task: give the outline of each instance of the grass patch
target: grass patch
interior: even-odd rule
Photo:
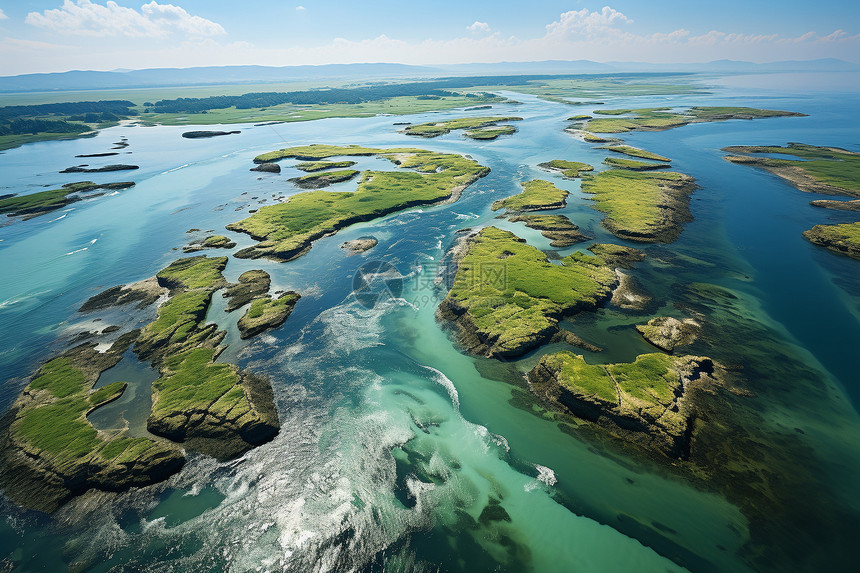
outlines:
[[[485,128],[491,126],[497,126],[498,123],[513,121],[522,121],[521,117],[477,117],[473,118],[462,118],[438,122],[432,122],[408,126],[403,130],[403,134],[431,138],[450,133],[451,131],[463,129],[470,130],[474,134],[478,133],[479,128]],[[516,132],[512,126],[498,126],[497,129],[502,128],[510,133]],[[468,132],[467,136],[478,139],[482,139],[481,137],[475,137]],[[504,133],[499,133],[492,138],[498,137]],[[488,139],[491,137],[482,137]]]
[[[357,163],[354,161],[308,161],[306,162],[301,162],[295,165],[295,168],[310,173],[324,170],[335,169],[341,169],[351,167]]]
[[[722,121],[733,119],[755,119],[775,117],[802,116],[806,114],[775,110],[769,110],[745,107],[692,107],[676,112],[670,111],[671,108],[655,108],[595,110],[595,114],[613,117],[602,117],[591,119],[584,127],[591,132],[602,133],[621,133],[631,131],[661,131],[695,123]]]
[[[580,173],[584,172],[593,171],[593,167],[590,165],[585,163],[573,161],[560,160],[556,159],[551,161],[538,164],[538,167],[552,171],[558,171],[566,178],[572,179],[580,176]]]
[[[643,159],[666,162],[670,162],[672,160],[658,154],[627,145],[609,145],[602,148],[613,152]]]
[[[492,210],[505,209],[512,212],[552,209],[563,207],[570,192],[557,187],[549,181],[541,180],[531,180],[521,184],[523,188],[523,192],[501,200],[495,201],[492,205]]]
[[[666,163],[651,163],[614,157],[610,157],[603,160],[605,164],[615,168],[624,169],[635,171],[644,171],[671,168],[671,165]]]
[[[616,236],[633,240],[650,242],[657,241],[669,242],[680,234],[682,223],[691,220],[688,207],[689,195],[695,187],[693,179],[685,174],[670,172],[637,172],[626,170],[611,170],[593,174],[583,176],[582,191],[592,195],[596,203],[595,208],[607,215],[602,224]]]
[[[759,154],[777,154],[787,156],[785,158],[732,156],[726,158],[732,162],[745,164],[766,169],[788,180],[804,191],[844,194],[860,198],[860,154],[839,148],[814,146],[800,143],[789,143],[786,147],[774,146],[739,146],[727,147],[722,150],[734,153]],[[792,156],[798,159],[787,159]]]
[[[601,258],[580,253],[564,258],[561,265],[552,264],[543,252],[529,245],[512,233],[488,226],[469,239],[465,254],[460,260],[453,284],[444,304],[457,316],[465,316],[468,327],[487,347],[484,352],[493,355],[515,355],[546,341],[557,329],[558,320],[562,315],[593,307],[610,295],[610,286],[615,280],[615,273]]]

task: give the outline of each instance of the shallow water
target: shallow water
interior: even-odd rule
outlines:
[[[283,428],[275,440],[228,464],[195,455],[181,472],[163,484],[119,494],[92,492],[65,506],[54,519],[24,512],[0,500],[0,556],[22,571],[81,565],[99,572],[122,566],[155,570],[224,570],[677,571],[768,570],[755,555],[748,516],[726,499],[577,432],[562,432],[556,420],[529,400],[515,371],[529,368],[547,348],[509,364],[462,355],[433,317],[444,292],[432,280],[460,229],[493,224],[512,230],[539,248],[549,249],[549,241],[521,224],[496,219],[489,204],[519,190],[519,182],[541,176],[572,192],[564,213],[599,242],[621,242],[607,233],[576,182],[558,179],[535,166],[558,157],[600,165],[605,153],[562,132],[566,117],[592,110],[515,95],[524,104],[495,106],[491,113],[523,116],[516,135],[490,142],[471,141],[456,133],[420,141],[395,132],[398,118],[340,119],[262,127],[242,126],[240,135],[202,140],[181,139],[182,128],[115,127],[92,139],[34,144],[0,154],[0,192],[19,192],[73,181],[57,171],[80,162],[73,155],[103,151],[124,135],[130,144],[121,160],[142,166],[134,172],[91,175],[97,181],[135,180],[135,188],[70,206],[67,211],[0,227],[0,368],[5,375],[0,406],[7,408],[49,351],[60,351],[76,332],[121,322],[130,328],[149,317],[119,313],[75,314],[82,301],[103,288],[147,278],[179,256],[192,228],[212,229],[247,247],[251,238],[222,229],[251,210],[298,191],[285,180],[300,173],[287,168],[280,176],[247,171],[255,154],[286,146],[316,143],[417,147],[468,154],[493,171],[467,189],[457,203],[394,214],[317,241],[309,254],[287,264],[231,258],[224,275],[231,281],[248,269],[262,268],[272,275],[272,287],[304,294],[284,326],[247,341],[240,341],[234,324],[243,311],[224,313],[220,292],[206,317],[228,331],[229,347],[219,360],[235,361],[271,379]],[[696,281],[723,285],[739,297],[733,311],[713,308],[713,319],[724,326],[725,355],[749,353],[748,371],[756,373],[757,410],[766,427],[779,431],[797,429],[820,469],[810,487],[842,509],[831,526],[852,525],[860,513],[853,482],[860,469],[860,421],[857,416],[860,329],[856,262],[808,245],[799,232],[819,222],[851,220],[851,214],[811,208],[811,198],[767,173],[723,161],[721,146],[799,142],[855,149],[857,94],[777,92],[727,87],[707,95],[608,99],[606,107],[682,105],[742,105],[803,111],[811,117],[692,125],[667,132],[627,134],[625,142],[671,157],[675,169],[695,176],[700,186],[690,206],[695,219],[673,245],[645,247],[652,256],[632,273],[655,301],[647,314],[606,309],[572,318],[571,329],[607,351],[585,354],[590,361],[625,361],[652,350],[631,327],[673,309],[684,284]],[[145,389],[154,374],[128,356],[98,382],[130,381],[126,396],[90,415],[94,424],[144,426]],[[351,293],[355,271],[373,260],[385,260],[406,277],[400,297],[365,309]],[[817,537],[786,517],[781,548],[800,545],[809,555],[828,554],[831,563],[848,564],[853,548]],[[810,378],[770,378],[767,371],[779,372],[776,349],[813,373]],[[380,245],[363,255],[347,256],[339,244],[364,235],[375,235]],[[358,168],[391,168],[386,160],[359,158]],[[465,115],[448,112],[410,117],[415,122]],[[588,247],[589,242],[558,251],[562,255]],[[734,320],[737,308],[753,327]]]

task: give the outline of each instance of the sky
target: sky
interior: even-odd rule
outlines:
[[[0,75],[66,71],[74,69],[101,70],[253,64],[274,66],[363,62],[391,62],[422,65],[510,61],[575,60],[681,63],[729,59],[759,62],[829,58],[860,62],[860,3],[856,0],[724,0],[720,2],[697,0],[609,0],[609,5],[585,1],[500,0],[473,2],[449,0],[329,0],[267,1],[173,0],[177,4],[118,0],[0,0]]]

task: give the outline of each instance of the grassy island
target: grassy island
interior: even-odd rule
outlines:
[[[298,187],[305,189],[315,189],[350,180],[360,173],[360,171],[354,170],[340,170],[336,171],[322,171],[291,179],[289,181],[293,183]]]
[[[440,153],[410,148],[376,149],[353,146],[345,147],[316,145],[290,148],[257,156],[255,162],[261,163],[275,161],[284,158],[295,158],[312,161],[341,156],[363,156],[376,155],[390,160],[400,167],[397,171],[364,171],[355,192],[332,193],[325,191],[314,191],[293,195],[287,202],[263,207],[247,219],[228,225],[227,229],[247,233],[260,242],[256,245],[240,250],[235,256],[242,258],[268,257],[280,261],[290,260],[307,252],[314,240],[335,233],[339,230],[356,222],[367,221],[414,206],[436,204],[458,196],[463,189],[488,173],[489,169],[460,155]]]
[[[546,170],[554,172],[558,172],[564,177],[568,179],[573,179],[579,177],[582,172],[592,171],[593,167],[590,165],[585,163],[573,161],[559,160],[551,160],[551,161],[538,164],[538,166]]]
[[[670,108],[655,108],[595,110],[593,114],[608,116],[591,119],[585,124],[584,129],[597,133],[620,133],[632,131],[661,131],[675,128],[694,123],[714,122],[735,119],[753,119],[777,117],[801,117],[807,114],[785,111],[760,109],[745,107],[700,107],[696,106],[673,112]]]
[[[604,164],[608,165],[612,167],[634,171],[643,171],[656,170],[670,168],[672,165],[665,163],[652,163],[613,157],[609,157],[604,160]]]
[[[546,342],[559,333],[558,322],[562,316],[593,308],[610,298],[612,287],[617,281],[614,265],[622,255],[606,257],[576,253],[564,258],[559,265],[551,263],[545,254],[512,233],[488,226],[467,239],[460,255],[453,286],[438,310],[439,317],[453,322],[458,328],[460,343],[472,353],[487,356],[518,356]]]
[[[163,297],[167,299],[156,310],[156,318],[142,328],[123,334],[104,352],[97,351],[95,343],[82,344],[45,363],[10,411],[0,422],[0,482],[7,493],[24,506],[50,512],[72,496],[94,488],[115,491],[162,481],[182,467],[185,457],[177,444],[220,459],[230,459],[271,439],[280,429],[269,383],[231,364],[214,362],[226,333],[204,321],[213,292],[228,285],[222,274],[228,258],[197,256],[177,260],[150,279],[122,287],[110,288],[83,305],[83,312],[133,303],[148,305]],[[141,360],[149,361],[161,374],[152,387],[153,406],[147,421],[148,432],[168,439],[129,438],[125,430],[99,431],[85,418],[90,412],[122,396],[126,384],[119,382],[96,388],[100,373],[117,364],[130,346]],[[278,305],[285,307],[295,293],[288,293]],[[255,274],[244,282],[259,282]]]
[[[664,162],[669,162],[672,160],[658,154],[627,145],[610,145],[601,148],[614,152],[642,159]]]
[[[590,238],[580,232],[578,226],[572,223],[568,217],[564,215],[525,214],[514,216],[508,219],[513,222],[522,222],[528,227],[540,231],[543,236],[551,240],[550,246],[558,248],[563,248],[589,239]]]
[[[503,208],[509,212],[533,211],[555,209],[565,206],[569,192],[557,187],[549,181],[541,180],[531,180],[521,184],[524,189],[521,193],[494,202],[491,208],[495,211]]]
[[[301,162],[295,165],[295,168],[310,173],[324,170],[335,169],[343,169],[351,167],[357,163],[354,161],[307,161],[305,162]]]
[[[803,233],[804,237],[816,245],[822,246],[836,253],[845,255],[860,260],[860,222],[832,225],[817,225]]]
[[[719,367],[708,358],[691,356],[675,357],[659,353],[639,355],[634,362],[598,365],[588,364],[582,356],[567,351],[543,356],[540,361],[528,374],[529,385],[538,395],[581,419],[606,427],[626,440],[671,457],[684,459],[689,458],[697,407],[692,396],[697,389],[714,385],[717,380]]]
[[[740,153],[748,155],[730,155],[724,158],[733,163],[748,165],[764,169],[786,180],[801,191],[855,197],[860,197],[860,153],[852,152],[841,148],[812,146],[800,143],[790,143],[786,146],[729,146],[722,150],[734,154]],[[786,158],[760,157],[750,156],[758,154],[783,154]]]
[[[37,510],[51,512],[71,497],[92,488],[114,490],[150,484],[164,479],[179,469],[184,463],[184,457],[178,447],[166,442],[145,438],[129,438],[122,432],[105,432],[97,430],[86,418],[89,413],[121,396],[126,386],[122,381],[93,389],[101,372],[115,365],[133,340],[136,331],[117,340],[105,353],[98,352],[92,343],[78,346],[49,361],[42,366],[26,390],[0,422],[0,480],[7,495],[17,502]]]
[[[224,248],[229,249],[234,247],[237,245],[230,238],[222,235],[211,235],[206,237],[202,240],[193,242],[183,248],[183,252],[187,253],[196,252],[205,249]]]
[[[693,220],[689,210],[689,196],[696,187],[693,177],[675,172],[637,172],[626,170],[610,170],[594,174],[585,174],[582,184],[582,192],[592,194],[596,204],[594,208],[607,214],[602,222],[603,226],[620,238],[644,242],[670,242],[676,239],[682,230],[682,224]]]
[[[467,130],[465,135],[475,139],[494,139],[501,135],[513,134],[517,130],[512,126],[497,124],[513,121],[522,121],[521,117],[476,117],[474,118],[462,118],[438,122],[432,122],[406,126],[402,133],[408,135],[432,138],[447,134],[455,130]]]
[[[271,328],[276,328],[286,321],[300,297],[298,293],[290,291],[277,298],[267,295],[253,299],[246,313],[239,319],[238,324],[241,338],[245,339]]]
[[[101,195],[91,193],[92,191],[105,190],[120,190],[135,186],[134,182],[121,182],[98,184],[89,181],[70,183],[56,189],[0,199],[0,214],[6,214],[10,216],[23,216],[26,220],[64,207],[72,203]]]

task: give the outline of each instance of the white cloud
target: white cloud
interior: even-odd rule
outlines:
[[[140,12],[133,9],[120,6],[112,0],[103,5],[87,0],[65,0],[61,8],[29,13],[25,19],[26,23],[65,34],[91,36],[165,37],[176,31],[195,36],[211,36],[225,34],[225,30],[220,24],[198,16],[193,16],[181,7],[170,4],[159,4],[153,1],[141,6]]]
[[[491,29],[488,23],[484,22],[476,21],[466,29],[476,34],[479,33],[489,33]]]
[[[303,13],[306,12],[306,8],[304,6],[300,5],[298,6],[296,6],[295,11],[299,13]]]
[[[8,19],[8,16],[6,15],[2,9],[0,9],[0,20],[3,20]]]
[[[620,12],[606,5],[600,12],[589,12],[587,8],[577,11],[569,11],[561,14],[560,19],[546,26],[548,36],[565,36],[580,37],[584,36],[589,38],[610,33],[614,33],[618,31],[614,26],[617,24],[632,23],[633,21]]]

